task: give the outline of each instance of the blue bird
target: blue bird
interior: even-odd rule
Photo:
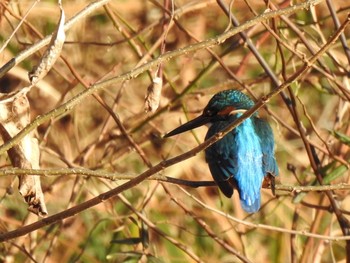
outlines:
[[[274,194],[274,179],[279,173],[278,168],[274,154],[274,139],[272,130],[269,124],[255,113],[241,124],[226,135],[220,140],[208,147],[205,151],[205,157],[214,180],[224,195],[229,198],[233,195],[233,189],[237,189],[239,193],[241,206],[247,213],[254,213],[258,211],[260,207],[260,191],[264,179],[271,184],[272,191]],[[200,116],[184,124],[165,135],[164,137],[169,137],[206,124],[211,124],[205,138],[206,140],[222,130],[236,120],[247,110],[254,106],[254,102],[245,94],[237,90],[225,90],[214,95],[205,108]]]

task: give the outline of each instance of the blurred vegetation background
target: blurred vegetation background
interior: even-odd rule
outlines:
[[[345,262],[350,253],[344,240],[329,240],[325,237],[304,235],[308,233],[326,236],[342,236],[346,227],[340,228],[339,217],[347,219],[350,215],[349,178],[348,169],[350,132],[349,117],[349,101],[350,95],[349,70],[350,52],[348,48],[350,29],[346,28],[343,35],[313,66],[301,79],[284,91],[286,101],[279,95],[274,97],[260,113],[273,127],[276,144],[276,156],[280,170],[276,197],[267,189],[262,189],[262,207],[257,214],[247,215],[240,207],[237,192],[232,199],[225,198],[216,187],[189,187],[152,180],[147,180],[100,204],[58,223],[46,226],[25,236],[3,242],[0,247],[0,261],[11,262],[309,262]],[[97,93],[121,121],[119,125],[94,97],[89,96],[62,117],[53,119],[38,127],[36,135],[40,142],[41,168],[82,168],[124,175],[136,176],[162,161],[190,150],[203,141],[207,128],[203,127],[166,140],[162,136],[182,123],[199,115],[213,94],[224,89],[240,89],[258,99],[294,74],[309,58],[323,46],[347,17],[350,9],[349,0],[329,0],[311,8],[254,25],[245,32],[250,41],[271,71],[264,69],[241,35],[236,35],[211,48],[184,53],[160,64],[163,85],[159,108],[154,112],[144,112],[144,98],[159,68],[155,67],[133,79],[114,83]],[[114,0],[75,23],[66,33],[67,37],[61,55],[50,72],[29,94],[32,119],[44,114],[71,99],[85,89],[82,81],[90,85],[127,72],[167,51],[173,51],[216,36],[233,27],[232,18],[242,24],[264,12],[284,8],[303,1],[183,1],[136,1]],[[1,46],[10,39],[0,54],[0,66],[56,29],[60,13],[57,1],[27,1],[0,0],[0,32]],[[126,180],[111,180],[72,173],[42,177],[42,183],[49,215],[64,211],[122,184]],[[0,176],[0,229],[2,233],[17,229],[41,219],[27,211],[27,206],[16,190],[18,182],[15,176]],[[193,157],[163,170],[160,175],[191,181],[212,181],[203,153]],[[1,94],[29,85],[27,73],[39,62],[44,50],[29,55],[0,79]],[[62,2],[67,19],[82,11],[92,1],[73,0]],[[340,185],[331,192],[332,201],[325,191],[313,191],[312,187],[319,184],[310,160],[315,161],[325,184]],[[297,127],[315,147],[311,157]],[[6,153],[0,159],[1,169],[9,169],[10,163]],[[222,7],[231,5],[232,16],[227,16]],[[295,191],[283,190],[283,186],[296,186]],[[299,186],[310,186],[306,192],[299,191]]]

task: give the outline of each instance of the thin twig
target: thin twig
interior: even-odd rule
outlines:
[[[208,224],[191,210],[186,207],[185,204],[178,199],[173,196],[173,195],[165,185],[163,185],[163,187],[166,192],[170,197],[172,201],[176,203],[180,208],[184,210],[184,212],[190,216],[206,231],[209,236],[223,248],[228,252],[232,254],[238,258],[243,262],[247,263],[251,262],[251,261],[230,245],[222,239],[218,237]]]
[[[16,28],[15,28],[11,34],[4,43],[2,47],[0,49],[0,55],[3,52],[6,47],[18,30],[24,22],[25,21],[27,16],[28,16],[30,12],[40,0],[36,0],[27,11],[23,17],[21,18],[19,23]],[[8,9],[5,4],[6,3],[0,3],[4,8]]]
[[[17,65],[25,59],[36,52],[43,47],[49,43],[53,35],[49,35],[45,37],[45,38],[33,45],[29,48],[21,52],[14,58],[13,58],[0,68],[0,78],[1,78],[13,67]],[[98,8],[108,3],[111,0],[100,0],[92,3],[87,6],[81,11],[65,23],[64,27],[64,31],[68,30],[78,22],[80,22],[83,18],[87,16]]]
[[[341,26],[340,23],[339,19],[337,16],[334,5],[332,0],[326,0],[327,5],[330,12],[336,28],[337,30]],[[341,34],[340,39],[341,42],[346,56],[348,61],[348,65],[350,65],[350,49],[347,43],[347,41],[346,37],[343,32],[343,34]],[[349,71],[349,68],[348,69]]]
[[[93,85],[88,89],[83,91],[65,103],[58,107],[41,116],[38,116],[32,123],[28,125],[10,141],[3,144],[0,148],[0,155],[16,144],[27,134],[32,131],[45,122],[53,118],[65,115],[73,109],[77,105],[81,103],[83,99],[97,91],[112,85],[118,82],[128,80],[135,78],[142,73],[164,61],[172,59],[176,57],[216,45],[221,44],[230,37],[256,24],[278,16],[296,12],[301,9],[304,9],[322,2],[322,0],[311,0],[283,9],[264,13],[251,20],[216,37],[173,51],[168,52],[161,56],[128,72],[112,78],[98,82]],[[66,31],[72,24],[77,18],[75,17],[66,23],[65,27]],[[99,4],[107,2],[107,0],[95,2],[95,6]],[[284,87],[280,89],[276,89],[276,94],[284,89]],[[0,78],[1,76],[2,69],[0,69]],[[275,95],[275,94],[271,94],[270,98]],[[89,13],[93,11],[89,9]]]
[[[179,188],[200,205],[204,208],[209,210],[226,218],[236,223],[258,229],[263,229],[292,235],[305,236],[313,238],[322,239],[332,241],[350,240],[350,236],[333,236],[316,234],[305,231],[287,230],[289,229],[263,224],[257,224],[244,220],[237,218],[226,213],[211,207],[189,193],[184,190],[185,189]]]

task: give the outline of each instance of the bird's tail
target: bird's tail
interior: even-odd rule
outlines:
[[[243,199],[241,195],[240,198],[240,202],[243,209],[248,213],[253,213],[257,212],[260,208],[261,204],[260,203],[260,196],[259,196],[254,200],[253,201],[249,198],[247,199]]]

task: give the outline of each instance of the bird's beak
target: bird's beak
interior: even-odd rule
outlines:
[[[210,122],[211,118],[206,116],[201,115],[196,118],[180,126],[168,133],[164,136],[165,138],[168,137],[184,132],[201,126],[206,124]]]

